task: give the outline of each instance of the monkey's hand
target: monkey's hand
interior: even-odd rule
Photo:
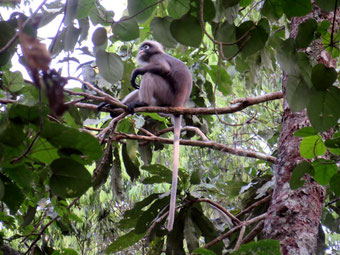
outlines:
[[[135,82],[136,81],[131,79],[131,84],[135,89],[139,89],[141,87],[135,83]]]
[[[136,107],[140,107],[147,106],[148,104],[141,102],[130,102],[132,103],[127,103],[125,104],[129,107],[128,108],[129,113],[134,114],[134,110]]]

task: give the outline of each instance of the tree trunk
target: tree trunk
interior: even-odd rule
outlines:
[[[296,190],[291,190],[289,184],[291,174],[297,164],[304,159],[300,156],[299,147],[301,139],[293,135],[296,130],[306,126],[310,126],[306,111],[291,113],[285,97],[284,102],[284,110],[279,142],[278,155],[278,162],[276,166],[274,174],[275,180],[275,186],[272,199],[271,204],[268,210],[269,215],[264,224],[264,233],[267,238],[278,240],[280,241],[282,255],[292,254],[301,255],[315,254],[318,236],[318,229],[322,212],[322,208],[325,196],[325,188],[314,181],[310,177],[306,177],[304,186]],[[313,18],[318,22],[328,18],[332,23],[333,13],[327,13],[323,12],[316,6],[313,7],[313,12],[304,17],[294,18],[291,22],[291,37],[295,38],[297,34],[298,25],[308,19]],[[309,55],[320,63],[335,64],[333,62],[323,56],[329,57],[323,49],[320,41],[315,41],[306,50],[307,54]],[[283,93],[285,94],[287,77],[284,74],[283,85]],[[329,136],[330,132],[324,135]]]

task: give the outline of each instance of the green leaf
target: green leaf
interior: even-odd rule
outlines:
[[[151,15],[154,10],[155,10],[156,6],[157,5],[152,5],[154,4],[158,1],[156,0],[128,0],[128,8],[129,16],[132,16],[138,13],[140,13],[135,17],[138,22],[138,23],[142,23],[146,21]]]
[[[314,169],[314,178],[319,184],[324,185],[324,186],[328,184],[333,176],[338,172],[338,168],[336,164],[332,161],[327,160],[323,159],[319,159],[318,161],[314,161],[312,164]]]
[[[189,252],[191,253],[196,249],[199,247],[199,234],[198,234],[193,222],[190,214],[186,214],[186,215],[184,223],[184,229],[183,234],[184,232],[184,237],[186,241],[188,248]]]
[[[154,193],[149,196],[143,199],[143,200],[136,203],[134,205],[132,209],[128,210],[124,213],[124,218],[129,218],[127,217],[133,218],[131,217],[136,217],[136,215],[140,215],[142,213],[142,209],[150,204],[155,200],[159,198],[160,194],[161,193]]]
[[[269,240],[261,240],[256,242],[254,241],[246,244],[242,244],[238,250],[231,253],[231,255],[249,255],[253,254],[260,255],[281,255],[280,246],[280,242],[276,240],[272,240],[268,239]]]
[[[128,153],[126,144],[125,143],[122,147],[122,155],[123,161],[126,171],[130,177],[132,181],[137,178],[139,177],[140,173],[139,169],[134,163],[130,157]]]
[[[44,138],[55,147],[59,148],[61,153],[65,152],[74,155],[67,155],[70,156],[78,156],[78,162],[85,162],[92,163],[92,161],[98,159],[102,154],[102,149],[97,139],[90,134],[85,132],[80,132],[79,130],[71,128],[52,122],[46,120],[40,135]]]
[[[218,65],[211,65],[209,66],[205,66],[205,69],[209,74],[211,78],[214,83],[218,82],[218,90],[225,96],[229,95],[231,91],[231,88],[232,82],[231,78],[223,66],[219,67]]]
[[[166,206],[169,204],[170,198],[171,197],[167,196],[160,199],[156,199],[150,207],[145,211],[143,211],[139,218],[136,224],[135,229],[136,233],[146,233],[146,232],[148,228],[151,224],[157,217],[157,216],[164,208]]]
[[[153,175],[153,176],[145,178],[143,181],[144,184],[163,183],[167,183],[171,184],[172,176],[172,171],[165,167],[161,165],[151,165],[147,166],[143,166],[142,169],[148,172]]]
[[[312,92],[301,77],[292,75],[288,75],[286,87],[286,95],[287,101],[290,107],[293,112],[297,112],[301,111],[305,108],[306,108],[310,100],[310,95],[311,97]]]
[[[77,197],[82,195],[91,185],[92,178],[91,175],[83,165],[74,160],[67,158],[61,158],[52,162],[50,167],[53,173],[50,179],[50,185],[52,192],[60,197],[65,198]]]
[[[236,41],[236,34],[235,25],[228,22],[225,22],[218,26],[216,33],[216,40],[226,43],[232,43]],[[232,57],[233,56],[238,52],[238,48],[236,43],[232,45],[223,45],[222,47],[224,56],[228,58]]]
[[[330,12],[336,9],[335,6],[337,2],[337,7],[339,7],[339,2],[336,0],[315,0],[315,1],[320,8],[324,11],[326,12]]]
[[[201,170],[199,169],[197,169],[193,171],[190,177],[190,183],[193,185],[197,185],[201,183],[201,178],[202,178],[201,174]]]
[[[186,15],[179,19],[175,20],[171,22],[170,26],[170,30],[173,37],[180,43],[187,46],[198,47],[200,46],[203,36],[203,32],[200,23],[197,18],[194,17],[190,15]]]
[[[117,238],[114,242],[109,245],[105,251],[106,254],[112,254],[113,252],[117,252],[122,250],[134,244],[140,240],[144,237],[144,233],[140,234],[138,234],[133,230],[128,233]]]
[[[23,188],[25,188],[27,189],[31,187],[33,180],[33,175],[31,171],[23,164],[21,165],[15,165],[12,167],[5,167],[3,168],[3,172],[6,173],[7,176],[17,184]]]
[[[190,1],[188,0],[170,0],[167,8],[169,15],[175,19],[179,19],[180,18],[187,13],[190,9]]]
[[[327,150],[325,145],[323,142],[322,138],[318,135],[316,135],[312,136],[304,137],[301,142],[300,147],[300,152],[301,156],[307,159],[312,159],[316,157],[317,156],[321,156],[325,154]]]
[[[213,4],[212,0],[204,0],[203,13],[203,17],[204,21],[210,21],[214,19],[216,15],[216,11],[214,3]],[[197,8],[196,7],[197,15],[199,18],[200,16],[200,0],[194,0],[196,4]]]
[[[280,19],[283,14],[282,3],[282,1],[278,0],[265,0],[265,1],[261,10],[262,15],[268,18],[268,19],[276,21],[276,20]]]
[[[300,73],[300,69],[298,65],[298,59],[295,47],[295,43],[293,39],[291,38],[284,41],[280,40],[282,39],[277,39],[277,47],[276,45],[277,51],[277,60],[279,63],[283,71],[288,75],[293,75],[298,76]]]
[[[13,93],[20,91],[24,86],[24,80],[22,75],[21,72],[18,71],[14,72],[9,71],[5,71],[2,77],[2,81],[4,86],[8,88],[10,92],[15,92]]]
[[[115,38],[118,38],[119,40],[126,41],[130,41],[138,38],[139,36],[139,27],[137,21],[134,19],[127,19],[127,20],[117,23],[115,23],[112,27]]]
[[[312,5],[311,0],[284,0],[286,1],[282,1],[283,6],[283,10],[286,15],[289,19],[293,17],[298,17],[303,16],[311,12],[312,10]]]
[[[199,248],[195,250],[194,253],[196,255],[216,255],[216,253],[214,253],[214,252],[204,248]]]
[[[71,1],[67,1],[65,16],[64,24],[67,26],[72,25],[77,13],[78,4],[79,0],[69,0]]]
[[[239,39],[247,33],[249,33],[249,35],[247,36],[242,40],[238,42],[238,46],[241,50],[243,56],[249,56],[257,52],[263,48],[264,48],[269,36],[270,29],[268,21],[269,20],[262,18],[254,28],[254,23],[251,21],[247,21],[243,23],[238,27],[237,26],[236,31],[237,39]]]
[[[306,172],[307,173],[313,176],[314,172],[312,165],[309,162],[305,161],[303,161],[296,166],[293,171],[290,180],[290,188],[294,190],[295,189],[302,187],[305,181],[303,180],[300,179],[305,176]]]
[[[185,216],[185,210],[180,210],[179,214],[177,215],[176,215],[173,229],[172,231],[168,233],[167,237],[166,250],[166,254],[186,255],[185,254],[183,242],[184,240],[184,233],[183,235]]]
[[[64,50],[67,51],[74,51],[75,47],[76,44],[80,35],[80,29],[75,27],[72,25],[71,25],[67,27],[66,30],[64,41]]]
[[[2,200],[4,196],[5,192],[5,187],[3,182],[0,178],[0,200]]]
[[[124,65],[121,59],[117,54],[113,53],[109,53],[104,50],[100,49],[98,49],[98,50],[95,55],[96,55],[96,62],[98,66],[99,70],[99,72],[105,80],[112,84],[113,84],[122,79],[124,71]]]
[[[239,3],[241,1],[239,0],[226,0],[222,1],[222,3],[224,8],[228,8],[233,6]]]
[[[295,40],[296,40],[296,46],[299,48],[304,48],[308,47],[311,42],[313,41],[314,33],[317,28],[317,24],[318,25],[315,19],[310,19],[304,22],[299,25],[298,34]]]
[[[338,173],[334,175],[331,178],[330,182],[330,186],[331,190],[335,193],[335,195],[339,197],[340,195],[340,173]]]
[[[307,107],[307,113],[313,127],[319,132],[327,130],[337,124],[337,122],[340,116],[340,110],[339,106],[340,98],[340,89],[336,87],[332,86],[326,91],[316,91],[311,98],[309,103]]]
[[[170,25],[173,20],[173,19],[169,17],[159,18],[161,17],[156,17],[151,21],[150,26],[150,30],[155,40],[161,43],[164,47],[171,48],[175,48],[177,44],[177,41],[175,40],[170,32]]]
[[[6,176],[1,174],[0,175],[0,179],[2,182],[4,190],[4,195],[2,199],[3,202],[7,205],[10,210],[10,213],[14,215],[20,207],[20,206],[23,202],[25,198],[25,197],[21,189]]]
[[[96,46],[106,45],[107,43],[108,38],[107,35],[107,30],[103,27],[99,27],[93,32],[92,37],[92,43]]]
[[[194,205],[194,206],[190,208],[190,211],[192,219],[195,224],[200,230],[201,231],[206,243],[207,243],[215,239],[218,235],[214,226],[210,220],[203,214],[202,209],[199,205]],[[214,245],[209,248],[209,249],[213,251],[217,254],[222,254],[222,251],[224,246],[222,242],[219,242]]]
[[[333,68],[328,68],[323,64],[318,64],[313,67],[311,77],[313,85],[316,89],[321,90],[327,90],[336,81],[337,77],[337,73],[335,69]]]
[[[309,126],[310,127],[305,127],[300,129],[295,132],[294,131],[294,136],[299,137],[304,137],[313,136],[317,135],[317,133],[315,129],[313,127]]]

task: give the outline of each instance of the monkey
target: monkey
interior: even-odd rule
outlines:
[[[130,81],[132,86],[136,89],[125,97],[121,102],[127,105],[130,113],[133,113],[136,107],[149,106],[162,106],[183,107],[187,102],[190,96],[192,88],[192,76],[188,67],[180,60],[169,55],[164,52],[163,47],[160,43],[148,40],[141,43],[137,56],[137,62],[142,66],[133,70]],[[170,196],[170,204],[168,222],[167,228],[170,233],[173,228],[175,213],[179,157],[179,141],[181,125],[181,115],[173,115],[174,123],[174,140],[173,144],[174,148],[173,161],[173,165],[172,184]],[[136,85],[136,79],[138,75],[142,75],[140,86]]]

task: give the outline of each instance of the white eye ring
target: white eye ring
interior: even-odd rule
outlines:
[[[144,49],[146,50],[150,48],[150,46],[148,45],[144,45]]]

